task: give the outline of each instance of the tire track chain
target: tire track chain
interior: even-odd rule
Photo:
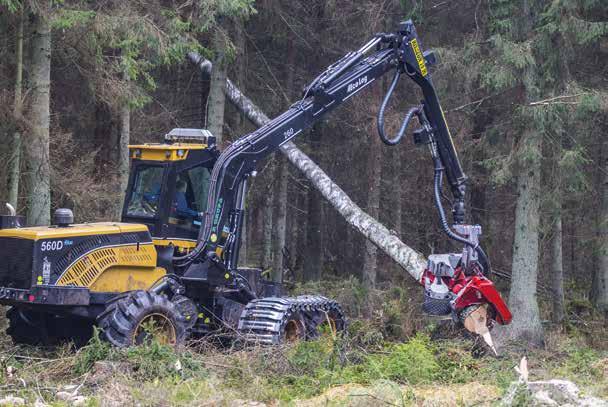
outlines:
[[[310,332],[316,328],[309,325],[320,313],[325,314],[331,312],[344,319],[344,315],[340,306],[336,301],[317,295],[306,295],[294,297],[272,297],[256,299],[247,304],[240,317],[237,330],[241,338],[247,343],[270,345],[281,344],[286,326],[289,321],[295,319],[301,320],[305,327],[307,340]]]

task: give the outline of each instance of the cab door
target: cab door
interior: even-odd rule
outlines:
[[[142,161],[134,164],[132,168],[124,202],[122,214],[122,221],[129,223],[139,223],[147,225],[151,234],[154,236],[161,234],[165,220],[163,215],[167,213],[168,207],[165,197],[167,193],[167,181],[169,177],[169,166],[163,163]]]

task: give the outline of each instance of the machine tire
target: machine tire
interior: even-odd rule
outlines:
[[[64,342],[72,342],[78,347],[86,344],[92,335],[93,329],[92,330],[93,323],[89,320],[79,318],[59,316],[17,307],[11,307],[6,314],[9,325],[6,332],[12,339],[13,343],[17,344],[36,345],[54,345]]]
[[[98,316],[97,321],[98,326],[103,330],[103,337],[113,345],[119,347],[128,347],[145,343],[152,336],[164,344],[179,345],[185,341],[188,323],[179,311],[176,305],[164,296],[144,291],[134,291],[119,296],[108,303],[105,311]],[[153,329],[158,329],[157,333],[149,331]]]
[[[50,345],[54,343],[48,332],[46,325],[46,315],[42,313],[16,307],[10,307],[6,313],[6,317],[8,321],[8,327],[5,332],[11,337],[14,344],[39,345]]]

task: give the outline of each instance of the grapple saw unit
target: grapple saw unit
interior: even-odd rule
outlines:
[[[345,329],[345,317],[338,303],[319,295],[285,297],[281,285],[266,280],[259,269],[239,266],[239,252],[248,181],[263,160],[330,112],[389,72],[394,76],[378,114],[378,132],[384,144],[398,145],[414,117],[418,123],[413,140],[429,149],[434,168],[434,198],[442,228],[449,238],[463,245],[462,252],[430,256],[427,269],[420,272],[420,282],[424,287],[424,311],[434,315],[452,315],[470,330],[485,336],[493,323],[508,324],[512,316],[489,278],[490,264],[479,243],[480,226],[465,224],[466,177],[461,167],[427,67],[435,63],[433,52],[424,52],[412,21],[404,21],[395,32],[378,34],[359,50],[351,52],[325,70],[306,87],[301,100],[261,128],[236,140],[220,154],[213,135],[202,129],[173,129],[160,144],[130,145],[132,164],[121,222],[74,224],[70,210],[58,209],[52,226],[24,227],[25,220],[14,213],[0,217],[0,303],[10,305],[8,332],[16,342],[47,343],[62,339],[85,339],[94,323],[102,328],[104,337],[117,347],[141,343],[153,336],[165,343],[180,343],[189,336],[218,332],[245,340],[273,345],[286,340],[314,338],[329,328],[333,332]],[[384,113],[400,77],[407,76],[421,88],[424,100],[406,113],[398,133],[392,137],[384,132]],[[440,200],[444,175],[453,196],[451,227]],[[211,70],[211,63],[193,54],[189,55],[205,72]]]

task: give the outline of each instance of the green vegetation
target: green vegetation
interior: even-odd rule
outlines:
[[[48,402],[62,403],[55,394],[66,385],[80,386],[79,393],[87,397],[89,405],[100,405],[110,400],[123,404],[141,403],[145,405],[195,405],[205,399],[224,406],[235,400],[278,401],[287,404],[300,400],[309,400],[312,405],[325,405],[320,400],[330,399],[334,405],[348,405],[352,397],[369,398],[370,403],[376,398],[400,405],[413,405],[425,400],[449,400],[453,404],[475,400],[486,403],[499,397],[517,377],[513,368],[523,355],[519,349],[507,350],[499,359],[489,355],[473,356],[473,341],[463,338],[435,339],[437,332],[421,331],[405,339],[395,340],[377,331],[373,321],[359,318],[351,322],[347,335],[334,339],[327,335],[318,341],[304,342],[280,348],[225,349],[207,342],[197,342],[178,350],[154,342],[129,349],[112,349],[95,334],[87,346],[76,350],[68,345],[50,350],[30,347],[14,347],[5,342],[2,346],[2,368],[0,374],[0,385],[6,394],[22,397],[31,402],[42,397]],[[608,393],[608,351],[589,347],[587,334],[572,328],[568,334],[550,331],[546,349],[538,350],[528,355],[531,379],[563,378],[574,381],[587,393],[605,397]],[[519,405],[525,405],[528,395],[524,391],[515,398]]]

